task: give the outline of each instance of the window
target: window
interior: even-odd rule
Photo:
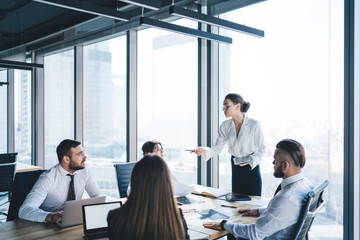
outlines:
[[[67,51],[44,57],[44,71],[45,103],[44,101],[45,109],[45,168],[48,169],[58,163],[56,152],[56,148],[63,139],[74,139],[74,98],[75,94],[74,89],[74,50]]]
[[[307,162],[303,170],[304,175],[316,186],[326,179],[330,180],[330,186],[325,190],[326,208],[316,217],[311,233],[311,239],[342,239],[343,199],[343,66],[344,59],[343,54],[343,1],[294,1],[280,0],[260,3],[222,15],[221,18],[226,18],[232,21],[265,30],[265,38],[256,38],[241,34],[222,30],[221,33],[231,36],[233,40],[233,45],[220,45],[220,107],[225,96],[228,92],[236,92],[252,103],[247,116],[258,120],[262,126],[265,138],[266,150],[261,163],[261,171],[263,179],[263,196],[272,197],[274,191],[281,180],[273,178],[273,153],[276,143],[285,138],[293,138],[302,143],[305,149]],[[220,158],[220,187],[225,188],[230,188],[231,181],[230,174],[230,157],[224,153]],[[223,115],[219,115],[221,123],[224,119]]]
[[[101,42],[84,47],[84,141],[85,151],[88,157],[88,168],[93,169],[92,173],[97,181],[104,194],[115,197],[119,196],[118,192],[115,171],[113,164],[116,162],[126,162],[126,57],[126,36],[122,36],[110,40]]]
[[[7,138],[8,134],[7,129],[8,124],[7,123],[7,118],[8,114],[7,113],[7,89],[8,89],[7,85],[4,85],[0,86],[0,152],[3,153],[7,153]],[[7,70],[3,70],[1,71],[0,72],[0,82],[7,82]]]
[[[147,29],[138,32],[138,138],[139,158],[142,157],[141,147],[143,143],[149,140],[156,140],[162,143],[164,150],[164,157],[167,162],[169,167],[180,180],[185,183],[197,183],[197,159],[195,155],[183,150],[187,148],[194,149],[197,145],[197,84],[198,86],[197,77],[197,39],[195,38],[156,29]],[[190,27],[197,28],[196,22],[181,20],[175,23]]]
[[[31,163],[31,130],[32,132],[31,125],[31,71],[17,70],[14,71],[15,77],[15,100],[14,98],[15,106],[15,152],[19,152],[18,153],[17,161],[29,164]]]

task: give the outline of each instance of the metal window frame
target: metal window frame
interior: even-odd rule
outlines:
[[[44,169],[45,163],[45,138],[45,129],[44,122],[45,124],[44,107],[44,97],[45,99],[44,92],[45,88],[44,81],[44,68],[36,68],[32,75],[33,77],[33,102],[32,125],[33,127],[32,132],[32,136],[33,142],[32,140],[33,151],[32,155],[33,157],[32,164],[43,167]],[[32,56],[32,61],[43,64],[44,62],[44,55],[38,55],[34,52]]]
[[[7,150],[9,153],[14,152],[15,148],[15,127],[14,123],[15,115],[15,86],[14,82],[15,76],[14,69],[8,69],[7,72],[7,79],[8,83],[7,88],[7,136]]]
[[[75,124],[74,128],[75,132],[75,139],[79,141],[84,145],[83,124],[84,101],[83,96],[84,96],[83,89],[83,81],[84,83],[83,74],[83,46],[77,44],[74,48],[74,58],[75,56],[74,63],[74,70],[75,92],[75,98],[74,107],[75,115],[74,113],[75,119],[74,124]]]
[[[209,129],[210,130],[209,135],[209,141],[213,147],[218,136],[219,124],[219,108],[217,107],[219,104],[219,42],[212,42],[214,41],[208,43],[209,49],[208,59],[209,71],[210,77],[209,75],[209,80],[211,88],[209,92],[210,92],[210,97],[209,102],[211,107],[209,115],[211,121]],[[210,163],[210,167],[209,172],[211,176],[208,180],[208,186],[219,188],[219,156],[212,158]],[[219,34],[219,27],[209,27],[208,25],[210,31]]]
[[[207,40],[199,38],[198,41],[198,95],[198,146],[208,146],[207,140],[208,116],[209,107],[207,95],[208,81],[207,82],[208,76],[207,63],[208,57],[207,44]],[[197,169],[198,167],[197,176],[197,183],[201,185],[206,185],[208,177],[207,176],[207,162],[200,155],[197,159]],[[198,28],[203,31],[206,30],[206,25],[198,22]],[[207,12],[207,7],[203,6],[198,10],[202,12]]]
[[[354,150],[354,180],[353,178],[354,184],[354,215],[353,226],[360,226],[360,0],[355,0],[354,13],[354,50],[354,87],[354,119],[355,123],[354,130],[355,137],[354,142],[355,149]],[[360,239],[360,231],[358,227],[354,227],[354,239]]]
[[[136,162],[137,160],[137,106],[137,31],[133,30],[128,30],[127,33],[127,78],[126,107],[126,111],[127,115],[126,117],[127,133],[126,131],[127,139],[126,138],[127,145],[126,147],[127,151],[127,162]]]
[[[360,223],[359,220],[360,211],[359,196],[360,189],[359,180],[359,164],[360,156],[359,152],[360,144],[360,136],[359,132],[360,126],[360,106],[359,102],[360,98],[360,71],[359,67],[360,61],[360,35],[359,24],[360,16],[359,12],[360,8],[360,0],[345,0],[344,11],[344,67],[344,214],[343,235],[344,239],[359,239],[360,236],[358,227]]]

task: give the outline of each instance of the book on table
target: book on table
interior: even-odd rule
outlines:
[[[227,195],[231,193],[232,192],[228,190],[215,188],[202,186],[195,186],[195,190],[191,193],[195,195],[200,195],[202,196],[215,198]]]

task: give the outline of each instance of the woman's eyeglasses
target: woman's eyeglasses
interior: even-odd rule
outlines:
[[[157,148],[156,150],[155,148],[155,152],[160,152],[158,153],[163,152],[163,149],[161,149]]]
[[[233,104],[227,104],[229,105],[224,105],[222,108],[223,111],[227,110],[229,107],[235,105]]]

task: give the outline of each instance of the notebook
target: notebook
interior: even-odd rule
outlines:
[[[216,198],[227,195],[227,194],[231,193],[231,191],[222,189],[215,188],[202,186],[198,185],[192,193],[192,194],[197,195],[214,198]]]
[[[109,211],[118,208],[122,205],[120,201],[116,202],[109,202],[94,204],[84,205],[82,206],[83,222],[83,227],[84,231],[85,239],[103,239],[108,237],[108,227],[107,218]]]
[[[82,206],[85,205],[105,202],[105,196],[101,196],[101,197],[88,198],[79,200],[67,201],[64,203],[63,217],[61,225],[62,228],[71,226],[81,224],[83,223],[82,214]]]

